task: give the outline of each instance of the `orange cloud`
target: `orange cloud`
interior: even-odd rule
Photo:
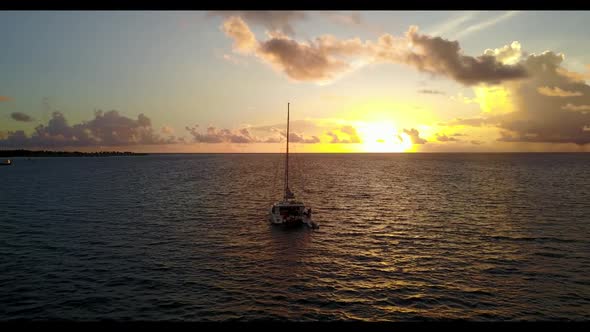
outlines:
[[[297,21],[301,21],[307,19],[307,13],[300,11],[213,11],[208,14],[215,16],[221,16],[226,18],[235,17],[239,17],[249,23],[261,25],[272,31],[279,31],[291,35],[295,34],[294,30],[291,24]]]

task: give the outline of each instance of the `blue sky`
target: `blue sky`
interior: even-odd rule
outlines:
[[[233,41],[220,29],[227,17],[209,15],[205,12],[74,12],[0,12],[0,29],[4,45],[0,58],[0,95],[11,99],[0,103],[0,131],[24,130],[29,135],[38,124],[47,124],[53,110],[61,111],[70,124],[91,120],[95,109],[117,110],[124,116],[135,119],[141,112],[150,118],[154,128],[169,126],[180,136],[187,134],[183,127],[197,124],[233,130],[242,126],[269,125],[284,122],[284,105],[290,100],[300,119],[338,119],[355,107],[359,108],[379,100],[429,109],[439,121],[476,116],[481,113],[480,105],[458,103],[449,97],[462,93],[472,99],[475,95],[472,88],[445,77],[428,75],[404,64],[370,64],[323,85],[316,82],[290,80],[286,75],[259,58],[240,54],[232,49]],[[487,49],[496,49],[518,40],[525,52],[539,54],[547,50],[565,53],[563,67],[582,74],[590,62],[590,45],[587,41],[588,12],[451,12],[369,11],[356,13],[350,12],[306,12],[307,19],[290,22],[296,33],[292,38],[300,43],[328,33],[341,40],[358,37],[362,41],[375,40],[385,33],[402,37],[411,25],[418,25],[420,33],[458,41],[465,55],[479,56]],[[260,42],[265,39],[266,26],[245,21]],[[24,113],[34,118],[33,122],[12,121],[10,115],[15,112]],[[447,95],[425,95],[418,92],[421,88],[442,91]],[[337,21],[358,14],[361,24]],[[392,118],[399,122],[402,117],[392,113]],[[408,122],[403,125],[419,126]]]

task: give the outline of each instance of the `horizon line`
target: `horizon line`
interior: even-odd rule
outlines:
[[[291,152],[288,154],[381,154],[385,155],[390,154],[408,155],[415,154],[585,154],[590,152],[586,151],[444,151],[396,152],[331,152]],[[84,151],[74,150],[38,150],[16,149],[0,149],[0,152],[24,151],[33,152],[45,152],[68,153],[81,153],[85,154],[102,153],[127,153],[149,155],[179,155],[202,154],[283,154],[284,156],[285,152],[139,152],[133,151],[111,150]]]

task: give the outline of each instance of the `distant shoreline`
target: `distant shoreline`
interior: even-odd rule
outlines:
[[[83,152],[75,151],[71,152],[65,151],[50,151],[42,150],[38,151],[24,150],[0,150],[0,157],[97,157],[120,156],[140,156],[149,155],[146,153],[123,152],[113,151],[91,152]]]

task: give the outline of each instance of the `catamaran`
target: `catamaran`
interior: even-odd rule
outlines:
[[[271,224],[279,224],[292,226],[304,224],[312,228],[317,228],[320,226],[313,221],[311,215],[312,211],[311,207],[307,207],[303,202],[296,199],[294,194],[289,187],[289,107],[290,103],[288,103],[287,126],[287,143],[285,163],[284,186],[284,192],[283,199],[273,204],[270,209],[269,217]]]

